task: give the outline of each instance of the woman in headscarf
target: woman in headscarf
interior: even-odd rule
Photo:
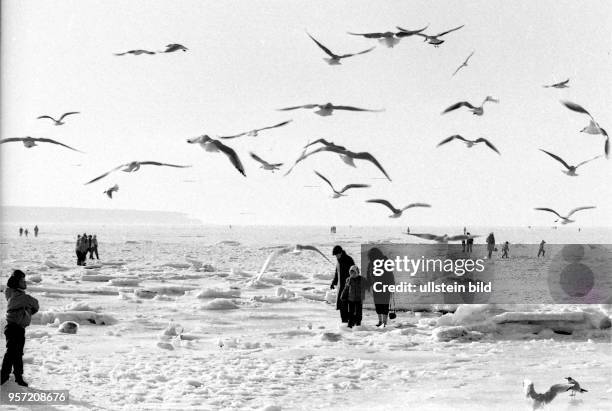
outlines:
[[[378,322],[377,327],[383,326],[386,327],[389,312],[389,308],[391,297],[391,293],[388,289],[388,286],[395,285],[395,279],[392,271],[384,270],[381,275],[375,275],[374,270],[374,262],[377,260],[381,260],[380,267],[384,267],[385,263],[388,259],[379,248],[373,248],[368,251],[367,255],[369,260],[367,274],[368,283],[371,288],[376,311],[378,318]]]

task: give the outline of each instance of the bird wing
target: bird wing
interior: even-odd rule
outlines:
[[[290,247],[285,247],[274,251],[268,256],[263,265],[258,275],[255,280],[258,281],[262,278],[263,275],[267,270],[273,261],[274,259],[283,254],[287,253],[292,250],[291,249]]]
[[[339,149],[346,150],[346,148],[342,146],[336,144],[332,142],[330,142],[322,138],[321,138],[312,142],[303,147],[306,148],[317,143],[320,143],[328,147],[334,147]]]
[[[431,205],[426,203],[412,203],[402,208],[402,211],[406,210],[410,208],[419,207],[431,207]]]
[[[483,142],[491,149],[497,153],[501,155],[501,154],[498,150],[491,142],[484,138],[479,138],[475,140],[475,143],[482,142]]]
[[[343,193],[349,189],[354,188],[369,188],[370,186],[371,185],[363,184],[348,184],[339,191],[341,193]]]
[[[192,166],[190,165],[178,165],[153,161],[144,161],[142,162],[138,162],[141,166],[144,165],[145,165],[166,166],[178,168],[188,168]]]
[[[390,182],[392,180],[391,179],[380,163],[378,162],[374,156],[367,152],[364,152],[354,153],[347,150],[346,149],[346,153],[340,153],[346,155],[349,157],[356,159],[366,160],[369,161],[375,165],[385,176]],[[330,150],[328,151],[332,151],[334,150]]]
[[[304,148],[302,152],[298,158],[290,168],[285,172],[284,176],[287,176],[293,169],[297,164],[309,156],[311,154],[307,154],[307,148]]]
[[[264,165],[271,165],[265,161],[255,154],[251,152],[249,153],[251,157],[252,158],[260,163]]]
[[[463,141],[467,141],[466,139],[459,135],[453,135],[441,141],[437,146],[438,147],[451,141],[454,139],[458,139]]]
[[[212,142],[215,146],[229,158],[231,162],[234,166],[242,175],[246,177],[245,171],[243,166],[236,152],[231,148],[225,145],[219,141],[213,139]]]
[[[452,76],[456,75],[457,72],[463,67],[464,67],[465,63],[462,63],[461,65],[457,67],[457,68],[452,75]]]
[[[415,30],[408,30],[398,26],[396,26],[396,28],[401,31],[395,35],[398,37],[404,37],[421,33],[423,31],[428,28],[429,24],[428,25],[421,29]]]
[[[392,212],[396,214],[400,212],[400,210],[395,208],[389,201],[382,199],[372,199],[370,200],[366,200],[367,203],[376,203],[381,204],[389,208]]]
[[[0,144],[5,143],[12,142],[23,141],[26,139],[22,138],[12,137],[14,138],[8,138],[0,140]]]
[[[332,108],[336,110],[341,110],[356,111],[375,112],[381,112],[385,110],[383,109],[366,109],[350,106],[338,106],[332,105]]]
[[[606,132],[606,135],[605,133],[606,139],[604,145],[604,149],[605,157],[608,158],[609,158],[609,139]]]
[[[380,32],[374,33],[358,33],[346,32],[351,35],[362,36],[368,38],[380,38],[384,37],[385,33],[378,33]]]
[[[474,54],[476,52],[472,51],[468,57],[466,59],[463,64],[467,65],[467,64],[469,60]]]
[[[79,114],[81,112],[68,112],[64,113],[60,118],[59,121],[60,121],[66,117],[67,116],[75,114]]]
[[[243,132],[238,134],[227,136],[220,136],[217,138],[224,139],[230,139],[240,137],[245,135],[249,133],[250,132]]]
[[[445,109],[442,113],[443,114],[444,114],[459,108],[463,106],[473,109],[476,108],[468,102],[467,101],[463,101],[454,104]]]
[[[586,114],[596,123],[595,120],[591,114],[585,109],[581,106],[575,103],[568,101],[563,101],[562,99],[561,103],[569,109],[573,111],[581,113]]]
[[[575,213],[581,210],[592,209],[597,208],[594,206],[586,206],[584,207],[578,207],[574,209],[569,212],[567,218],[568,218]]]
[[[317,104],[305,104],[307,105],[302,105],[289,107],[278,109],[278,111],[286,111],[298,109],[302,108],[307,109],[309,109],[314,108],[320,106]]]
[[[458,30],[463,27],[465,26],[463,25],[457,27],[446,31],[438,34],[434,37],[439,37],[454,31]]]
[[[69,146],[57,141],[51,139],[45,138],[34,138],[33,140],[40,142],[43,142],[55,144],[63,146],[74,151],[81,152],[82,154],[82,151],[75,149]]]
[[[535,210],[546,211],[551,212],[555,214],[560,218],[564,218],[561,215],[554,210],[550,208],[534,208]]]
[[[286,120],[288,121],[284,121],[275,125],[265,127],[253,130],[256,131],[261,131],[269,129],[277,128],[288,124],[292,122],[294,120]]]
[[[297,249],[304,250],[308,250],[316,252],[319,254],[329,262],[331,263],[331,262],[328,257],[323,254],[319,249],[314,246],[308,245],[301,245],[297,244],[296,247]]]
[[[87,185],[97,181],[105,177],[111,173],[120,169],[130,164],[128,163],[126,163],[118,166],[103,174],[95,178],[84,184],[85,185]]]
[[[431,234],[423,233],[407,233],[407,234],[421,238],[431,240],[435,240],[439,238],[439,236]]]
[[[331,182],[325,177],[321,174],[315,170],[314,171],[316,175],[317,175],[323,180],[331,187],[334,192],[335,190]]]
[[[330,50],[308,33],[306,33],[323,51],[331,57],[334,58],[339,58],[341,57],[337,55],[330,51]]]
[[[42,119],[46,118],[50,119],[54,121],[57,121],[52,117],[47,115],[43,115],[36,118],[38,119]]]
[[[375,49],[376,48],[375,46],[368,49],[359,52],[344,54],[337,57],[340,58],[345,58],[357,55],[359,55],[367,53]]]
[[[545,150],[541,149],[539,150],[547,154],[558,161],[562,163],[567,169],[571,169],[571,168],[563,159],[556,155]]]

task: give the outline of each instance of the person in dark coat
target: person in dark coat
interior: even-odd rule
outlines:
[[[344,304],[341,298],[342,292],[349,276],[349,271],[352,266],[355,265],[353,258],[348,255],[338,244],[332,249],[332,254],[336,257],[337,261],[335,276],[329,289],[334,289],[337,285],[338,289],[336,307],[340,312],[341,319],[343,323],[348,323],[349,316],[347,304]]]
[[[354,265],[350,269],[350,275],[346,282],[341,298],[347,303],[348,319],[348,327],[361,326],[363,301],[365,298],[366,282],[364,278],[360,276],[359,268]]]
[[[376,311],[379,322],[375,325],[378,327],[382,326],[386,327],[389,311],[391,297],[391,293],[387,287],[395,284],[395,279],[392,271],[384,270],[380,276],[374,274],[374,261],[379,260],[385,261],[388,259],[379,248],[373,248],[368,251],[367,255],[369,260],[366,278],[369,286],[372,287],[372,293]],[[382,264],[384,268],[384,261]]]
[[[493,232],[491,232],[488,236],[486,240],[487,243],[488,259],[491,259],[493,251],[495,251],[495,238]]]
[[[25,293],[26,286],[25,275],[21,270],[15,270],[7,282],[7,287],[5,291],[7,302],[6,325],[4,331],[6,339],[6,351],[3,360],[0,375],[0,386],[8,381],[11,371],[13,371],[15,378],[15,382],[20,385],[26,387],[29,385],[23,379],[23,351],[25,343],[25,328],[30,325],[31,318],[39,309],[38,301],[31,296]]]

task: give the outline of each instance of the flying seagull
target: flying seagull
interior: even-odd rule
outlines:
[[[459,135],[453,135],[441,141],[437,146],[438,147],[447,143],[455,139],[463,141],[467,146],[469,148],[473,147],[476,144],[480,143],[484,143],[491,149],[497,153],[501,154],[491,142],[484,138],[478,138],[475,140],[469,140]]]
[[[367,152],[353,152],[341,146],[334,145],[333,143],[318,148],[309,152],[306,152],[306,147],[294,164],[285,174],[286,177],[296,165],[303,160],[314,154],[327,151],[339,154],[343,162],[352,167],[356,167],[354,161],[356,159],[369,161],[377,167],[385,176],[390,182],[391,180],[387,173],[382,166],[376,159],[376,158]]]
[[[362,184],[349,184],[345,186],[339,191],[336,190],[333,186],[331,182],[324,176],[315,170],[315,174],[318,176],[328,184],[331,188],[333,192],[332,198],[338,198],[342,196],[346,196],[346,194],[342,194],[349,189],[354,188],[366,188],[370,187],[370,185]]]
[[[555,384],[550,387],[545,393],[537,393],[532,382],[526,379],[523,383],[526,397],[533,400],[532,409],[535,410],[542,407],[546,404],[550,403],[558,394],[565,392],[572,388],[570,384]]]
[[[331,263],[328,257],[323,254],[317,247],[309,245],[303,245],[297,244],[293,247],[283,247],[276,250],[269,255],[255,280],[255,281],[259,281],[267,270],[274,259],[275,259],[281,255],[289,253],[294,254],[299,254],[303,251],[313,251],[317,253]]]
[[[557,212],[554,210],[550,208],[535,208],[535,210],[552,212],[553,213],[558,216],[562,221],[560,223],[564,225],[575,222],[575,220],[571,220],[570,217],[576,212],[581,210],[592,209],[597,208],[594,206],[586,206],[582,207],[578,207],[570,211],[568,215],[566,216],[562,216]],[[555,220],[555,222],[557,221],[559,220]]]
[[[205,151],[210,152],[221,152],[225,154],[229,159],[234,166],[242,175],[246,177],[245,171],[240,159],[236,153],[233,149],[227,146],[220,141],[215,139],[210,138],[208,135],[203,135],[198,137],[192,138],[187,140],[188,143],[193,144],[199,144]]]
[[[568,82],[569,84],[570,79],[568,78],[567,80],[550,85],[545,85],[542,87],[547,88],[560,88],[558,89],[565,88],[569,88]]]
[[[293,121],[291,120],[287,120],[289,121],[284,121],[275,125],[265,127],[257,129],[255,129],[245,132],[233,135],[227,136],[221,136],[218,138],[223,139],[230,139],[239,137],[244,136],[249,136],[256,137],[260,131],[276,128],[284,126]]]
[[[464,106],[470,109],[474,115],[482,116],[484,112],[483,108],[485,103],[491,101],[489,102],[499,103],[499,100],[495,99],[491,96],[487,96],[483,101],[481,105],[477,107],[473,105],[466,101],[459,102],[450,106],[444,110],[441,114],[444,114]]]
[[[37,117],[37,119],[41,119],[46,118],[51,119],[55,124],[53,125],[59,126],[65,124],[65,123],[61,121],[68,115],[79,114],[79,112],[66,112],[57,120],[50,116],[46,115],[44,115]]]
[[[262,168],[266,170],[270,170],[274,173],[274,170],[278,170],[283,164],[284,163],[277,163],[271,164],[262,159],[254,153],[250,152],[250,156],[255,160],[261,164],[261,168]]]
[[[379,42],[384,44],[388,47],[391,48],[400,42],[401,38],[411,36],[421,32],[429,26],[423,28],[418,30],[407,30],[396,27],[401,31],[397,32],[388,31],[384,32],[358,33],[348,32],[348,34],[368,38],[378,39]]]
[[[23,137],[19,138],[15,137],[11,138],[8,138],[0,140],[0,144],[5,143],[21,141],[26,148],[31,148],[37,146],[36,142],[43,143],[50,143],[60,145],[69,149],[82,153],[82,151],[73,148],[69,146],[49,138],[35,138],[27,136],[28,137]]]
[[[470,235],[460,234],[462,235],[449,236],[445,234],[441,236],[432,234],[424,233],[408,233],[408,232],[404,234],[415,236],[424,239],[431,240],[435,241],[439,243],[447,243],[450,241],[458,241],[470,239],[480,237],[479,235]]]
[[[341,65],[340,59],[346,58],[367,53],[373,50],[376,47],[372,47],[366,50],[360,52],[348,54],[338,55],[330,51],[330,50],[308,33],[306,33],[325,53],[331,57],[323,59],[330,65]]]
[[[435,35],[429,35],[421,33],[419,33],[415,34],[423,37],[426,39],[423,41],[427,41],[435,47],[439,47],[445,40],[439,39],[439,37],[440,37],[454,31],[458,30],[463,27],[465,26],[463,25],[457,27]]]
[[[405,210],[415,207],[431,207],[431,205],[424,203],[412,203],[400,209],[395,208],[389,201],[382,199],[372,199],[370,200],[366,200],[367,203],[376,203],[381,204],[389,208],[393,213],[389,218],[399,218]]]
[[[572,391],[572,395],[571,393],[570,396],[575,396],[578,391],[580,393],[589,392],[585,389],[581,388],[579,383],[571,377],[567,377],[565,378],[571,386],[570,390]]]
[[[137,49],[135,50],[131,50],[121,53],[114,53],[115,56],[121,56],[129,54],[135,55],[139,55],[144,54],[152,55],[156,54],[155,52],[141,49]]]
[[[350,111],[371,112],[381,112],[385,109],[366,109],[349,106],[336,106],[329,102],[324,104],[310,104],[288,107],[277,110],[282,111],[286,111],[298,109],[308,109],[319,108],[314,112],[321,116],[328,116],[332,114],[334,110],[346,110]]]
[[[581,131],[582,132],[595,135],[600,134],[605,137],[604,147],[604,151],[606,158],[609,158],[609,137],[606,131],[601,127],[599,125],[588,111],[578,104],[567,101],[561,101],[562,104],[566,106],[570,110],[588,115],[590,118],[590,122],[588,126],[583,128]]]
[[[169,53],[181,50],[184,52],[185,52],[189,49],[184,46],[180,44],[169,44],[166,46],[166,50],[160,51],[160,53]]]
[[[565,169],[561,171],[569,176],[579,176],[576,172],[577,168],[589,162],[601,157],[602,156],[597,156],[590,159],[582,162],[574,166],[571,166],[558,156],[545,150],[541,149],[539,150],[547,154],[551,157],[558,161],[562,164],[567,168],[567,172]]]
[[[455,71],[452,75],[453,76],[455,76],[460,69],[468,66],[468,62],[471,57],[473,56],[474,52],[473,50],[468,57],[465,60]]]
[[[395,34],[396,37],[400,38],[412,36],[420,33],[426,29],[428,28],[429,24],[424,27],[420,29],[414,30],[410,30],[397,26],[395,27],[400,31],[396,33]]]
[[[109,198],[113,199],[112,198],[113,191],[114,192],[120,191],[119,190],[119,186],[116,184],[102,193],[106,194]]]
[[[167,163],[162,163],[154,161],[133,161],[118,166],[103,174],[91,180],[84,185],[90,184],[99,180],[105,177],[111,173],[120,170],[126,172],[134,172],[139,170],[141,166],[148,165],[161,166],[165,166],[179,168],[187,168],[191,166],[169,164]]]

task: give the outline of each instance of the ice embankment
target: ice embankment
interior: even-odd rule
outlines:
[[[231,290],[233,289],[226,290],[222,290],[218,288],[209,288],[199,291],[194,297],[202,299],[211,298],[239,298],[241,293],[240,290]]]
[[[51,310],[47,311],[41,311],[32,316],[32,323],[37,324],[46,324],[53,323],[57,321],[61,323],[68,321],[72,321],[81,324],[112,325],[117,323],[117,321],[112,315],[90,311],[71,310],[61,311],[56,311]]]
[[[65,271],[70,270],[70,267],[64,266],[56,263],[48,259],[43,263],[49,268],[61,271]]]
[[[454,313],[444,315],[436,321],[437,328],[433,332],[433,338],[438,341],[448,341],[456,339],[467,340],[477,340],[482,338],[487,334],[496,335],[505,338],[533,338],[535,334],[541,337],[548,338],[554,334],[571,335],[582,337],[599,336],[610,338],[611,320],[607,314],[597,308],[576,308],[572,310],[566,309],[562,311],[542,311],[540,307],[537,311],[511,311],[520,308],[528,309],[529,305],[516,307],[500,305],[460,305]]]
[[[216,298],[206,304],[202,305],[201,309],[208,310],[225,310],[238,309],[239,307],[233,300],[224,298]]]

